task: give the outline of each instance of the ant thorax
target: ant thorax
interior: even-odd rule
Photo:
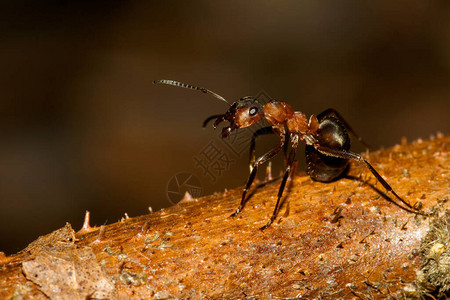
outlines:
[[[288,104],[284,102],[272,100],[264,105],[264,116],[271,125],[276,125],[286,123],[286,121],[290,119],[294,113],[292,107]]]
[[[315,115],[313,115],[308,119],[304,113],[300,112],[295,112],[290,105],[285,102],[276,101],[272,101],[264,104],[264,116],[267,120],[272,126],[280,124],[285,124],[289,132],[302,135],[315,135],[319,127],[319,123]]]

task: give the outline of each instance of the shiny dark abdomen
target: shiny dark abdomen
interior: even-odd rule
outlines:
[[[333,181],[343,174],[346,170],[348,165],[348,160],[346,159],[338,158],[325,155],[319,152],[312,146],[307,145],[305,149],[307,165],[307,174],[314,180],[325,182]],[[350,139],[344,126],[339,121],[339,120],[333,117],[322,116],[318,115],[320,124],[318,134],[318,140],[321,145],[334,149],[350,150]]]

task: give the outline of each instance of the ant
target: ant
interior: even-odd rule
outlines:
[[[204,128],[211,120],[215,120],[213,125],[215,129],[222,121],[228,121],[230,125],[223,128],[221,133],[222,138],[226,138],[235,130],[253,125],[263,119],[267,120],[270,126],[259,129],[252,136],[250,151],[251,156],[250,167],[250,174],[243,190],[241,201],[239,206],[231,217],[238,215],[243,209],[247,201],[246,195],[255,178],[259,166],[268,161],[284,149],[286,151],[288,143],[291,142],[291,148],[287,157],[286,166],[278,192],[276,204],[272,215],[267,224],[259,229],[263,230],[268,228],[276,218],[281,207],[281,200],[286,183],[293,166],[297,147],[300,141],[306,144],[307,173],[313,180],[321,182],[331,182],[344,175],[348,168],[350,159],[364,164],[387,191],[391,192],[404,206],[392,201],[396,205],[409,212],[424,215],[428,214],[419,211],[420,206],[413,206],[401,198],[373,167],[369,162],[360,155],[350,151],[350,141],[349,132],[363,144],[367,146],[337,111],[333,109],[328,109],[317,115],[312,115],[308,118],[304,113],[295,110],[286,102],[273,100],[262,105],[253,97],[247,96],[231,104],[223,97],[205,88],[191,85],[171,80],[155,80],[154,84],[162,84],[200,91],[211,95],[229,105],[229,109],[223,114],[214,115],[207,118],[203,123]],[[256,136],[271,133],[279,135],[280,141],[278,145],[258,158],[254,159],[255,143]]]

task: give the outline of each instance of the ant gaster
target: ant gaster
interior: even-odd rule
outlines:
[[[297,147],[300,141],[306,143],[307,174],[314,180],[322,182],[329,182],[335,180],[346,172],[350,159],[365,164],[379,182],[401,202],[405,205],[395,204],[406,211],[417,214],[424,214],[415,206],[411,205],[400,197],[372,166],[369,162],[358,154],[350,151],[350,140],[348,132],[355,136],[361,143],[365,144],[338,112],[333,109],[328,109],[316,116],[312,115],[308,118],[304,113],[293,110],[291,106],[285,102],[273,100],[262,105],[253,97],[247,96],[231,104],[223,97],[205,88],[194,86],[171,80],[157,80],[153,83],[171,85],[196,90],[209,94],[227,103],[230,107],[224,114],[214,115],[206,119],[203,124],[204,127],[211,120],[215,119],[214,128],[224,121],[229,121],[229,126],[222,128],[222,137],[226,139],[234,130],[251,126],[264,118],[271,125],[255,132],[252,138],[250,152],[252,157],[250,164],[250,175],[244,188],[239,208],[230,216],[235,216],[241,212],[247,202],[246,195],[255,177],[259,166],[268,161],[286,147],[290,141],[291,148],[287,158],[286,166],[278,192],[276,204],[272,215],[268,223],[261,228],[262,230],[270,226],[275,219],[281,206],[281,200],[285,186],[293,165]],[[271,150],[256,159],[254,157],[255,139],[259,134],[274,133],[278,135],[280,139],[279,144]]]

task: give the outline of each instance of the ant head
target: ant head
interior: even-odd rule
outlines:
[[[250,96],[242,98],[231,105],[229,103],[226,99],[214,92],[205,88],[191,85],[172,80],[155,80],[154,83],[175,86],[188,89],[197,90],[210,95],[230,105],[230,107],[225,114],[212,116],[206,119],[203,123],[203,128],[210,120],[216,119],[214,123],[214,129],[223,121],[229,121],[230,125],[222,129],[222,137],[225,138],[235,129],[248,127],[256,123],[264,116],[263,107],[255,98]]]
[[[260,121],[264,114],[262,105],[253,97],[244,97],[237,101],[232,104],[225,114],[218,116],[214,124],[215,129],[221,122],[225,121],[229,121],[230,125],[222,129],[222,137],[224,138],[228,136],[235,129],[248,127]]]

